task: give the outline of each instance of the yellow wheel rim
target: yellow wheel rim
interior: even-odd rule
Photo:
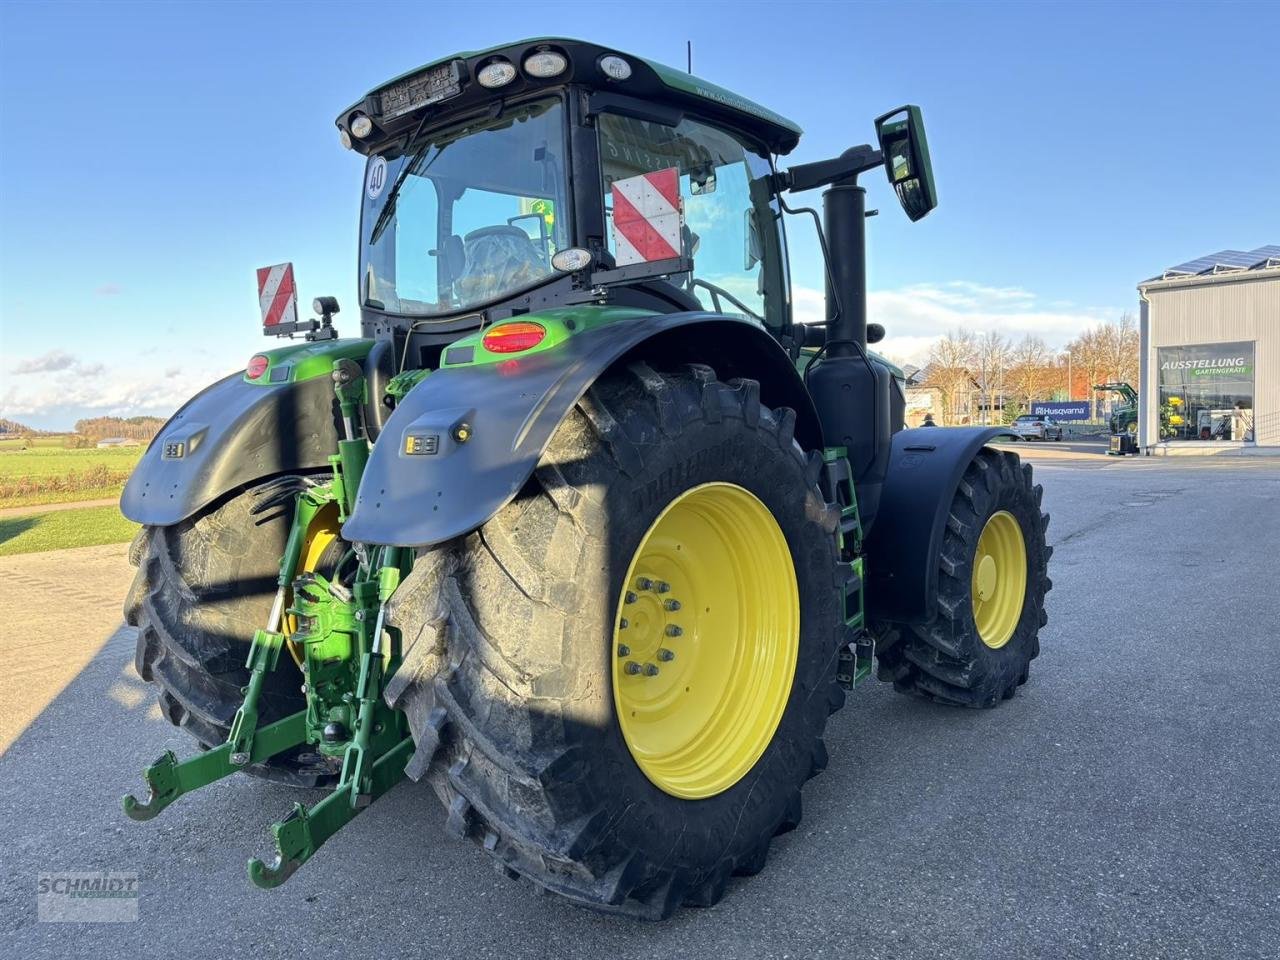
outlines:
[[[796,575],[786,539],[769,510],[751,492],[733,484],[718,482],[693,487],[674,499],[650,526],[632,559],[617,606],[612,656],[614,701],[623,737],[632,755],[649,780],[668,794],[687,799],[709,798],[733,786],[753,767],[773,738],[792,688],[799,646],[799,598]]]
[[[1006,645],[1011,638],[1021,617],[1027,582],[1027,555],[1022,531],[1015,517],[1007,511],[998,511],[988,519],[980,535],[973,562],[971,593],[974,621],[982,642],[990,648],[998,649]]]
[[[312,520],[305,535],[297,573],[315,572],[325,552],[334,541],[340,537],[340,524],[338,520],[337,505],[331,503],[322,508]],[[290,655],[298,666],[302,667],[303,657],[298,644],[289,639],[287,645]],[[286,614],[284,626],[286,635],[290,638],[297,628],[295,617]]]

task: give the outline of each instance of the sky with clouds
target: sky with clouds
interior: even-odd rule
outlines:
[[[355,333],[355,258],[362,161],[338,146],[332,119],[367,90],[407,69],[444,55],[528,36],[566,33],[681,66],[691,39],[696,73],[791,116],[808,132],[790,162],[824,159],[873,137],[872,118],[906,101],[923,106],[940,194],[940,207],[917,225],[903,217],[883,180],[867,183],[880,216],[869,222],[869,313],[889,330],[884,352],[915,360],[948,328],[1033,332],[1060,346],[1083,326],[1136,308],[1135,284],[1172,264],[1220,249],[1280,243],[1280,190],[1275,189],[1280,126],[1262,118],[1265,93],[1280,88],[1280,63],[1274,55],[1280,5],[1246,3],[1054,4],[647,3],[627,17],[602,17],[599,3],[496,3],[479,4],[341,3],[77,3],[8,1],[0,8],[0,415],[52,429],[95,414],[168,413],[202,385],[240,366],[260,346],[254,268],[294,260],[304,304],[319,293],[339,296],[339,330]],[[796,311],[800,318],[821,316],[822,270],[810,224],[801,218],[790,224]]]

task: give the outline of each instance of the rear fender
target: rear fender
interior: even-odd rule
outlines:
[[[938,565],[949,509],[964,472],[982,447],[998,436],[1013,436],[1009,430],[999,427],[940,428],[924,427],[900,431],[892,437],[889,465],[875,522],[865,542],[867,565],[867,614],[872,621],[923,623],[933,619],[936,613]]]
[[[659,360],[665,365],[694,360],[713,367],[720,378],[747,377],[760,381],[762,402],[796,410],[796,438],[804,447],[821,448],[821,430],[810,398],[783,348],[758,324],[717,314],[693,312],[636,316],[632,314],[569,336],[552,349],[502,361],[439,369],[428,376],[402,399],[386,423],[366,466],[354,509],[342,531],[350,541],[421,547],[449,540],[479,527],[512,499],[526,483],[557,427],[593,382],[613,366],[637,359]],[[543,315],[563,319],[568,308]]]
[[[121,498],[121,513],[139,524],[162,526],[181,522],[232,490],[281,473],[327,469],[329,455],[337,452],[338,420],[331,376],[332,360],[342,357],[363,360],[369,353],[374,341],[352,339],[303,344],[266,352],[272,363],[259,382],[250,382],[240,371],[212,384],[188,401],[161,429],[130,476]],[[274,370],[282,371],[270,382]]]

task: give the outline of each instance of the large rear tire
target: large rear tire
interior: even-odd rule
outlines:
[[[841,616],[834,531],[838,515],[819,493],[820,456],[803,452],[793,439],[794,412],[764,407],[754,381],[718,382],[710,368],[695,365],[666,375],[638,363],[597,383],[562,423],[523,493],[474,533],[426,552],[391,601],[387,623],[402,633],[407,658],[387,689],[388,702],[407,711],[417,744],[409,775],[428,779],[448,809],[448,830],[479,843],[505,870],[593,909],[664,918],[680,905],[711,905],[721,898],[732,875],[759,872],[773,836],[796,826],[801,816],[801,785],[827,764],[822,735],[828,715],[844,702],[836,677],[839,650],[849,640]],[[688,492],[722,489],[754,515],[761,531],[771,523],[784,539],[775,574],[779,584],[794,570],[794,668],[782,681],[777,718],[742,723],[759,740],[724,747],[739,752],[737,765],[719,763],[723,751],[704,752],[705,772],[684,765],[638,762],[652,741],[624,727],[619,710],[643,712],[644,693],[627,693],[625,682],[664,684],[682,664],[719,649],[700,626],[675,634],[661,620],[670,600],[627,595],[667,585],[635,576],[674,510],[702,508]],[[745,607],[753,598],[731,590],[688,610],[697,591],[676,568],[666,599],[684,594],[684,617],[719,602]],[[677,661],[642,655],[641,626],[646,623],[668,637]],[[745,705],[730,683],[717,708],[728,713]],[[699,674],[667,692],[696,699]],[[660,675],[625,668],[618,655],[661,669]],[[763,551],[725,550],[721,559],[767,556]],[[670,540],[668,557],[695,544]],[[763,594],[774,593],[768,577],[754,581]],[[723,724],[706,738],[723,745]],[[779,679],[762,666],[761,681]]]
[[[1039,653],[1039,630],[1048,623],[1043,600],[1052,586],[1046,567],[1053,550],[1044,540],[1050,516],[1041,512],[1042,488],[1033,482],[1031,465],[1022,463],[1017,454],[988,447],[981,450],[966,470],[951,504],[937,574],[937,615],[930,624],[874,626],[879,679],[893,683],[895,690],[947,704],[974,707],[992,707],[1011,697],[1028,678],[1030,663]]]
[[[124,607],[125,621],[139,629],[134,665],[141,679],[157,684],[159,709],[166,719],[190,733],[204,749],[224,743],[249,676],[245,663],[255,629],[266,626],[291,520],[291,508],[276,509],[263,516],[252,516],[253,497],[245,491],[183,522],[167,527],[143,527],[131,546],[130,560],[138,569]],[[275,670],[266,675],[259,706],[261,725],[304,708],[301,675],[286,653]],[[317,786],[333,773],[317,756],[295,748],[245,770],[261,777],[302,786]]]

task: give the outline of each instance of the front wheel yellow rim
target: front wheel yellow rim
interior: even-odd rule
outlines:
[[[799,649],[799,595],[795,570],[785,536],[769,510],[749,490],[718,481],[691,488],[671,501],[646,532],[631,560],[617,605],[612,656],[614,700],[622,735],[634,759],[651,782],[668,794],[687,799],[709,798],[733,786],[755,765],[773,738],[790,696]]]
[[[1027,556],[1024,537],[1017,519],[1007,511],[998,511],[990,516],[980,534],[973,562],[971,592],[974,622],[982,642],[993,650],[1006,645],[1012,637],[1022,614],[1027,581]]]

